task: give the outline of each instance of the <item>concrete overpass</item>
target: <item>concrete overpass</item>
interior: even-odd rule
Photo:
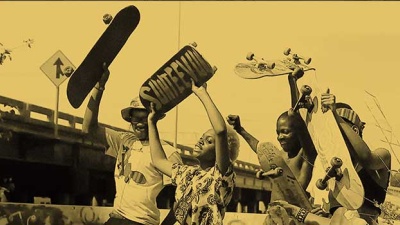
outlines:
[[[6,97],[0,96],[0,120],[0,170],[2,176],[10,175],[19,179],[20,187],[19,202],[29,202],[30,195],[48,195],[48,192],[57,192],[52,199],[59,204],[86,204],[89,193],[100,193],[102,199],[112,199],[112,196],[107,196],[110,189],[114,190],[113,171],[115,163],[114,159],[103,154],[104,147],[90,139],[86,138],[81,132],[83,118],[61,112],[58,112],[58,126],[55,126],[54,120],[55,114],[54,110]],[[255,178],[255,172],[261,168],[257,165],[237,160],[234,166],[237,176],[237,189],[235,193],[236,201],[248,206],[249,211],[257,210],[258,200],[269,200],[269,190],[271,190],[271,183],[267,181],[262,181]],[[193,152],[191,146],[177,145],[178,150],[186,163],[193,163]],[[119,130],[123,129],[104,124],[101,125]],[[32,191],[36,188],[43,191]],[[169,195],[174,193],[164,193]]]

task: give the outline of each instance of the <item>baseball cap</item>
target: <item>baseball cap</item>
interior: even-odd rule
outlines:
[[[121,110],[121,115],[124,120],[128,122],[131,122],[131,114],[132,110],[137,109],[142,110],[146,110],[146,109],[141,102],[139,98],[140,97],[136,97],[132,99],[130,103],[130,106]]]

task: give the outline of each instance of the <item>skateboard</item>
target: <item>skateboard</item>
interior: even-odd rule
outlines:
[[[291,204],[310,210],[312,209],[312,205],[309,201],[305,191],[301,186],[286,163],[282,157],[282,152],[275,146],[269,142],[263,142],[265,143],[260,143],[257,149],[257,154],[262,170],[257,172],[256,177],[260,179],[267,177],[272,178],[273,182],[273,194],[275,195],[271,201],[280,200],[284,200]]]
[[[250,52],[245,58],[250,62],[243,63],[239,63],[235,66],[234,70],[237,75],[243,78],[248,79],[258,79],[264,77],[272,77],[286,75],[292,73],[297,71],[295,70],[300,70],[304,71],[315,70],[315,68],[308,66],[311,62],[311,58],[301,56],[297,54],[292,54],[290,47],[283,52],[286,58],[275,60],[266,60],[263,58],[257,57],[254,53]]]
[[[150,111],[150,102],[154,102],[156,111],[162,113],[166,113],[186,98],[192,93],[192,85],[191,81],[192,79],[197,86],[201,86],[211,78],[215,73],[217,69],[214,65],[213,68],[196,49],[197,45],[196,42],[185,46],[181,49],[161,67],[143,83],[140,89],[139,94],[140,99],[145,108]]]
[[[362,183],[352,163],[348,149],[338,126],[336,122],[332,111],[327,109],[323,109],[320,104],[320,97],[322,92],[319,86],[315,75],[313,76],[307,76],[307,81],[302,80],[306,83],[301,89],[301,94],[297,104],[295,104],[294,110],[300,111],[300,113],[307,125],[308,130],[317,152],[317,157],[314,164],[313,175],[308,188],[312,196],[314,196],[317,204],[325,205],[329,202],[328,197],[329,191],[341,205],[348,209],[357,209],[363,204],[364,198],[364,191]]]
[[[103,72],[103,63],[109,66],[115,58],[139,23],[140,19],[140,12],[135,6],[131,5],[124,8],[117,13],[115,17],[92,48],[83,61],[72,74],[69,80],[67,90],[67,96],[70,103],[74,108],[79,108],[86,97],[100,79]]]

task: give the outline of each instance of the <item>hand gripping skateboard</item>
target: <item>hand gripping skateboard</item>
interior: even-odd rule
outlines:
[[[258,79],[264,77],[270,77],[286,75],[295,72],[298,70],[306,71],[311,70],[316,70],[308,65],[311,63],[311,58],[301,56],[297,54],[292,54],[290,47],[283,52],[287,57],[283,59],[273,60],[266,60],[263,58],[256,57],[253,53],[249,52],[246,58],[249,62],[243,63],[239,63],[235,66],[234,70],[237,75],[243,78],[248,79]]]
[[[310,210],[312,209],[312,205],[309,201],[305,191],[301,186],[286,163],[282,157],[282,152],[278,150],[276,146],[269,142],[259,143],[259,145],[257,148],[257,154],[261,167],[263,171],[258,171],[256,175],[259,178],[270,177],[273,181],[273,191],[275,191],[272,201],[279,200],[284,200],[291,204]]]
[[[74,108],[78,108],[95,85],[100,79],[103,72],[103,63],[109,66],[115,58],[139,23],[140,19],[140,14],[138,9],[135,6],[131,5],[120,10],[104,32],[92,48],[83,61],[72,74],[69,80],[67,90],[67,96],[70,103]]]
[[[301,89],[301,94],[298,102],[293,110],[300,110],[300,108],[307,108],[306,112],[303,111],[301,114],[307,125],[308,130],[312,139],[318,154],[314,166],[312,179],[309,188],[310,193],[315,197],[316,203],[324,204],[328,202],[328,190],[332,194],[341,205],[348,209],[357,209],[363,204],[364,198],[364,191],[362,183],[352,163],[348,149],[331,110],[323,109],[320,104],[320,97],[322,93],[319,87],[315,76],[310,76],[307,83]]]
[[[196,86],[201,86],[213,76],[217,69],[216,66],[212,67],[195,48],[198,44],[194,43],[185,46],[180,50],[149,78],[144,82],[140,89],[139,96],[142,103],[149,111],[150,109],[150,102],[155,103],[155,110],[160,113],[166,113],[182,101],[192,93],[192,86],[191,79],[195,82]]]

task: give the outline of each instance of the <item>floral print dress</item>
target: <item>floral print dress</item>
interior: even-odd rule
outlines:
[[[201,169],[199,166],[193,166],[174,164],[172,168],[172,184],[177,186],[175,196],[177,203],[175,211],[175,216],[178,222],[183,225],[222,225],[226,207],[229,203],[232,197],[233,191],[235,184],[235,175],[232,164],[228,169],[227,172],[223,175],[217,165],[206,170]]]

